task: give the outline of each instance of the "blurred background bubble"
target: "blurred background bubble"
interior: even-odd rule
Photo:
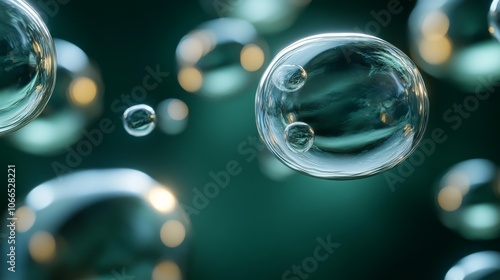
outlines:
[[[253,83],[263,71],[259,71],[263,66],[266,60],[267,48],[255,29],[249,22],[243,20],[230,18],[224,18],[205,22],[182,38],[177,48],[176,55],[179,69],[178,74],[178,82],[185,91],[215,98],[239,94],[253,90]]]
[[[171,135],[176,135],[182,133],[186,128],[188,124],[189,109],[187,105],[182,100],[171,98],[163,101],[159,103],[156,110],[158,117],[158,123],[160,130],[166,134]]]
[[[436,199],[440,217],[444,225],[455,231],[466,238],[473,239],[494,239],[500,237],[500,189],[498,168],[493,162],[483,159],[473,159],[461,162],[451,167],[443,176],[438,184],[438,188]]]
[[[500,253],[493,251],[485,251],[481,252],[475,253],[463,258],[448,271],[444,279],[445,280],[489,280],[500,279]]]
[[[171,191],[142,172],[128,169],[108,169],[83,171],[48,181],[33,189],[27,196],[23,205],[18,208],[15,215],[18,220],[18,228],[16,257],[18,266],[26,269],[18,270],[13,276],[10,271],[4,272],[4,279],[113,279],[132,275],[140,279],[180,279],[186,268],[186,257],[189,249],[190,223]],[[4,256],[10,252],[6,251]]]
[[[102,114],[104,87],[99,68],[79,47],[67,41],[60,39],[54,39],[57,56],[57,78],[53,94],[50,100],[40,116],[30,124],[10,136],[9,139],[13,146],[25,152],[37,155],[52,155],[63,152],[65,148],[79,141],[84,135],[85,128]]]
[[[5,0],[0,2],[0,136],[6,135],[26,125],[40,114],[50,97],[53,90],[56,74],[54,43],[46,26],[36,12],[25,1]]]
[[[471,1],[467,0],[462,1],[446,0],[435,1],[429,0],[419,0],[409,19],[409,28],[410,44],[412,57],[423,70],[435,77],[447,79],[470,92],[475,92],[480,80],[488,86],[494,84],[500,77],[500,65],[496,62],[500,60],[500,44],[489,34],[488,11],[491,4],[490,0]]]
[[[257,28],[259,32],[266,33],[275,33],[281,31],[290,27],[298,17],[300,13],[312,0],[199,0],[202,7],[209,15],[220,17],[232,17],[247,20]]]

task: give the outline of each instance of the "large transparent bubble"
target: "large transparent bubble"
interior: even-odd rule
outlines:
[[[82,171],[60,177],[46,182],[36,187],[28,194],[24,203],[19,203],[15,213],[16,223],[16,248],[15,252],[16,272],[12,273],[6,269],[0,273],[0,279],[20,280],[25,279],[51,280],[58,279],[184,279],[186,269],[191,233],[189,220],[171,191],[142,172],[128,169],[110,169]],[[2,246],[2,260],[5,265],[9,257],[9,248]]]
[[[491,161],[484,159],[473,159],[461,162],[451,167],[443,176],[439,181],[436,196],[436,201],[439,217],[445,226],[455,231],[462,236],[468,239],[494,239],[500,237],[500,186],[498,182],[497,166]]]
[[[25,1],[3,0],[0,4],[0,136],[6,135],[24,126],[39,115],[50,98],[55,83],[56,59],[53,41],[47,28],[37,13]]]
[[[273,60],[263,76],[256,94],[256,119],[259,133],[269,149],[282,161],[291,168],[317,177],[335,179],[346,179],[369,176],[393,167],[408,157],[417,146],[421,139],[427,123],[429,106],[425,86],[420,74],[413,62],[402,52],[390,44],[378,38],[366,35],[349,33],[350,34],[325,34],[309,37],[299,41],[282,50]]]

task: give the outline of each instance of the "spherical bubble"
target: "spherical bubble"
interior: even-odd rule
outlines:
[[[431,0],[418,1],[411,15],[409,21],[411,54],[418,66],[431,75],[438,78],[445,79],[457,84],[462,90],[472,92],[485,91],[500,78],[500,52],[500,44],[489,34],[488,29],[487,12],[492,0],[466,0],[462,1],[448,0],[435,1]]]
[[[300,13],[312,0],[224,0],[200,0],[202,7],[210,14],[220,17],[228,17],[244,19],[252,23],[258,29],[260,33],[276,33],[284,30],[291,26],[296,20]]]
[[[457,164],[451,167],[438,182],[438,186],[436,194],[436,202],[440,219],[445,226],[457,232],[464,237],[470,239],[492,239],[500,237],[500,190],[497,178],[497,167],[493,162],[483,159],[472,159]]]
[[[40,114],[50,97],[54,86],[56,74],[56,57],[52,39],[47,28],[37,13],[25,1],[6,0],[0,2],[0,136],[6,135],[26,125]]]
[[[446,274],[444,280],[489,280],[500,279],[500,253],[493,251],[484,251],[482,252],[474,253],[462,259],[449,270]]]
[[[299,153],[303,153],[308,151],[312,146],[314,142],[314,132],[312,128],[308,124],[301,122],[293,122],[295,123],[288,124],[285,128],[284,135],[285,133],[285,142],[288,148],[293,151]]]
[[[489,26],[489,31],[496,39],[500,41],[500,4],[498,0],[493,0],[491,5],[490,8],[488,16]]]
[[[301,66],[297,65],[282,65],[276,69],[272,76],[272,80],[275,86],[282,91],[289,92],[295,91],[301,88],[305,83],[307,78],[307,74]]]
[[[156,115],[154,110],[150,107],[146,105],[134,105],[126,110],[123,115],[123,122],[125,130],[131,135],[138,137],[145,136],[152,132],[156,125]]]
[[[101,75],[98,68],[78,46],[61,39],[54,39],[57,56],[57,79],[52,96],[39,117],[20,130],[13,133],[8,137],[12,145],[23,151],[38,155],[50,155],[65,151],[65,148],[79,141],[83,135],[82,130],[93,120],[101,115],[103,104],[102,100],[104,88]]]
[[[163,277],[170,275],[179,277],[185,275],[187,258],[190,249],[191,231],[189,220],[171,191],[142,172],[128,169],[111,169],[83,171],[63,176],[44,183],[35,188],[28,194],[24,203],[16,212],[17,223],[22,230],[16,233],[16,266],[25,269],[16,269],[16,273],[4,270],[2,279],[117,279],[133,277],[137,279],[163,279],[152,277],[162,272]],[[4,263],[9,252],[2,252]],[[170,270],[163,269],[168,263]],[[6,245],[1,248],[8,250]]]
[[[172,135],[176,135],[181,133],[185,130],[187,126],[189,113],[189,109],[187,105],[182,101],[178,99],[172,98],[163,101],[157,106],[158,124],[160,130],[166,134]]]
[[[238,94],[250,89],[251,85],[257,80],[259,75],[258,71],[262,68],[266,58],[266,47],[251,24],[243,20],[226,18],[209,21],[199,26],[181,39],[176,51],[176,55],[179,69],[178,76],[178,81],[182,88],[188,92],[195,93],[213,98],[224,97]]]
[[[289,167],[316,177],[335,179],[347,179],[372,175],[391,168],[409,156],[421,140],[428,118],[428,100],[424,83],[418,70],[409,58],[397,48],[378,38],[361,34],[324,34],[303,39],[287,47],[276,56],[264,74],[257,90],[256,99],[256,120],[260,135],[270,150]],[[276,80],[285,81],[277,84]]]

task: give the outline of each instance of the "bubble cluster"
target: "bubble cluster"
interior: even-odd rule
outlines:
[[[275,57],[261,79],[256,95],[256,120],[260,135],[270,150],[282,161],[291,168],[316,177],[335,179],[344,179],[368,176],[389,169],[401,162],[415,150],[422,137],[428,118],[428,102],[426,89],[418,69],[406,55],[390,44],[378,38],[361,34],[324,34],[306,38],[295,43],[286,48]]]
[[[25,1],[6,0],[0,2],[0,136],[6,135],[26,125],[40,114],[48,101],[54,88],[56,73],[56,56],[52,38],[47,28],[37,13]]]
[[[125,129],[130,135],[138,137],[145,136],[152,132],[156,125],[156,114],[154,110],[150,107],[146,105],[135,105],[127,109],[123,114],[123,124]]]

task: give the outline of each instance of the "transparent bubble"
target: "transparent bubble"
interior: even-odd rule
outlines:
[[[428,118],[428,101],[425,86],[417,68],[407,56],[389,43],[372,36],[351,34],[325,34],[306,38],[291,45],[279,53],[271,63],[262,78],[256,94],[256,121],[261,137],[272,152],[287,165],[293,169],[321,178],[342,179],[354,178],[372,175],[391,168],[408,157],[417,146],[422,137]],[[290,92],[274,82],[276,73],[281,73],[282,66],[299,65],[307,75],[305,83],[296,90]],[[289,137],[288,132],[295,132],[298,127],[298,137]]]
[[[18,231],[16,237],[16,267],[24,267],[13,273],[4,269],[2,279],[37,279],[41,280],[64,279],[133,279],[157,279],[151,275],[177,276],[169,279],[179,279],[185,272],[191,237],[190,222],[171,191],[142,172],[128,169],[110,169],[108,170],[93,170],[78,172],[51,180],[36,187],[27,195],[24,204],[19,203],[16,213]],[[9,252],[2,252],[4,263]],[[2,246],[3,250],[7,250],[7,246]]]
[[[444,280],[493,280],[500,279],[500,253],[493,251],[484,251],[482,252],[474,253],[462,259],[449,270],[445,276]]]
[[[221,17],[230,17],[243,19],[249,21],[258,29],[260,33],[274,33],[282,31],[291,26],[296,20],[300,13],[312,0],[199,0],[202,6],[209,14]]]
[[[295,152],[302,153],[307,152],[312,146],[314,142],[314,132],[312,128],[308,124],[301,122],[295,122],[286,126],[284,133],[285,135],[285,142],[289,149]]]
[[[78,46],[61,39],[54,39],[57,56],[57,79],[51,98],[38,118],[34,120],[26,126],[12,134],[8,138],[12,145],[23,151],[38,155],[51,155],[64,152],[65,148],[77,142],[86,135],[81,133],[91,121],[99,117],[102,111],[104,87],[99,69]]]
[[[182,101],[178,99],[173,98],[162,101],[157,107],[158,125],[161,131],[167,134],[172,135],[176,135],[182,133],[186,128],[188,123],[189,109],[187,105]]]
[[[498,0],[493,0],[491,5],[490,8],[488,16],[489,26],[489,31],[496,39],[500,41],[500,4]]]
[[[495,85],[500,78],[500,44],[488,33],[495,31],[488,27],[487,12],[492,0],[465,0],[461,1],[451,0],[420,0],[412,12],[409,22],[411,54],[418,66],[431,75],[435,77],[448,80],[456,84],[462,90],[471,92],[486,91],[490,85]]]
[[[178,76],[178,82],[184,90],[213,98],[230,96],[243,93],[250,90],[254,82],[258,81],[259,71],[262,67],[266,58],[266,47],[251,24],[243,20],[226,18],[209,21],[199,26],[181,39],[176,51],[176,55],[179,69]]]
[[[297,65],[282,65],[276,69],[272,75],[272,80],[275,86],[282,91],[286,91],[290,92],[295,91],[301,88],[305,83],[307,78],[307,74],[305,70],[301,66]]]
[[[146,105],[135,105],[129,108],[124,112],[123,117],[123,122],[125,130],[131,135],[138,137],[145,136],[152,132],[156,125],[156,115],[154,110],[150,107]]]
[[[500,185],[497,179],[497,167],[493,162],[483,159],[472,159],[457,164],[451,167],[438,182],[438,186],[436,194],[436,202],[440,219],[445,226],[455,231],[464,237],[470,239],[492,239],[500,237]]]
[[[56,74],[56,57],[52,39],[47,28],[37,13],[25,1],[6,0],[0,2],[0,136],[6,135],[26,125],[40,114],[51,95],[54,86]]]

